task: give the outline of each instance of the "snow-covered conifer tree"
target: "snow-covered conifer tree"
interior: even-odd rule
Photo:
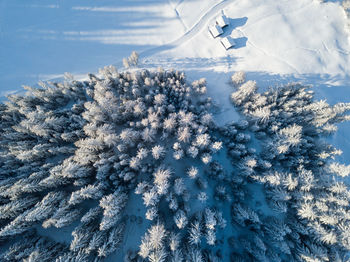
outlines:
[[[202,234],[201,229],[201,225],[199,221],[194,221],[191,225],[189,229],[189,240],[188,240],[190,244],[195,245],[199,245],[201,240]]]
[[[165,150],[163,146],[157,145],[153,147],[152,150],[152,154],[153,158],[157,160],[161,158],[165,155]]]
[[[145,205],[148,207],[148,206],[152,206],[156,205],[159,201],[159,194],[157,193],[157,189],[154,187],[150,189],[150,190],[143,193],[143,198],[142,196]]]
[[[184,192],[186,188],[186,187],[182,178],[177,178],[179,179],[175,179],[174,184],[174,190],[175,194],[180,195],[182,195]]]
[[[100,230],[105,230],[109,229],[117,223],[121,217],[121,213],[126,204],[127,199],[127,195],[124,193],[118,190],[113,194],[108,195],[104,197],[101,199],[99,204],[103,209],[103,217],[100,226]]]
[[[193,167],[190,167],[187,171],[188,176],[192,179],[196,178],[198,175],[198,169],[196,167],[192,166]]]
[[[231,77],[231,80],[234,85],[236,86],[240,85],[244,83],[246,78],[245,72],[241,71],[239,71],[235,72]]]
[[[178,210],[175,214],[174,219],[175,223],[179,229],[182,229],[187,225],[188,221],[187,217],[184,211],[182,210]]]

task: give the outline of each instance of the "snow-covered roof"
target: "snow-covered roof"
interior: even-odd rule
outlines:
[[[229,25],[229,21],[227,17],[224,15],[222,15],[216,18],[216,23],[222,28],[228,25]]]
[[[215,25],[210,27],[209,26],[209,31],[214,38],[224,33],[223,32],[223,31],[221,27],[217,25]]]
[[[221,40],[222,45],[224,46],[226,50],[230,48],[235,46],[236,43],[235,42],[229,35],[228,37],[226,37],[222,39]]]

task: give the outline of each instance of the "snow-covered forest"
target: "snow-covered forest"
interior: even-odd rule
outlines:
[[[265,262],[350,262],[350,122],[350,0],[263,0],[49,0],[2,0],[0,4],[0,262]],[[220,34],[215,38],[211,30],[214,26]]]
[[[86,81],[77,81],[67,73],[64,82],[41,82],[39,88],[25,87],[29,91],[24,95],[10,95],[7,101],[0,105],[0,231],[1,261],[159,261],[346,261],[350,246],[350,217],[349,202],[350,192],[344,180],[350,173],[350,166],[334,161],[342,151],[327,143],[325,138],[337,131],[337,123],[349,120],[350,104],[342,103],[334,105],[314,99],[312,88],[298,84],[292,84],[259,92],[255,81],[247,80],[244,71],[226,77],[233,89],[230,99],[242,118],[238,121],[219,125],[214,121],[216,107],[208,95],[205,77],[189,84],[184,72],[160,69],[152,71],[139,69],[121,72],[110,66],[100,70],[99,75],[90,74]],[[131,65],[137,62],[135,57],[123,62]]]

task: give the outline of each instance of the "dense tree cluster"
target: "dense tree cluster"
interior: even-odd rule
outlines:
[[[9,101],[1,105],[0,140],[1,144],[0,240],[4,243],[14,243],[13,248],[18,248],[18,240],[39,226],[45,229],[52,227],[60,228],[75,224],[72,242],[61,251],[44,255],[51,261],[69,261],[79,257],[79,262],[107,256],[116,250],[123,240],[123,231],[128,216],[124,213],[130,194],[140,194],[147,209],[145,215],[148,220],[161,222],[159,203],[166,202],[174,216],[172,222],[180,230],[187,226],[191,210],[186,203],[191,197],[186,180],[194,182],[196,167],[183,170],[183,178],[170,166],[177,161],[198,161],[197,165],[209,165],[213,154],[221,148],[221,144],[213,135],[214,125],[211,115],[206,111],[212,102],[203,95],[206,91],[204,78],[190,85],[186,82],[184,73],[173,71],[166,72],[161,69],[156,72],[143,71],[119,73],[112,67],[107,67],[100,71],[100,76],[90,75],[88,81],[78,82],[68,75],[64,83],[42,83],[40,88],[28,88],[29,94],[22,96],[10,96]],[[42,249],[38,248],[21,255],[27,260],[32,256],[43,256]],[[2,255],[5,261],[15,261],[8,258],[12,247]],[[160,252],[157,245],[150,255],[150,260]],[[211,244],[216,236],[211,231]]]
[[[184,73],[170,70],[119,72],[114,67],[105,67],[98,76],[90,74],[87,81],[77,81],[67,74],[64,83],[41,83],[39,88],[26,87],[30,93],[23,96],[9,96],[9,101],[0,105],[0,227],[1,261],[101,261],[125,245],[133,220],[147,227],[137,235],[139,246],[135,241],[128,247],[123,261],[171,261],[175,262],[236,261],[343,261],[350,248],[350,235],[349,190],[344,180],[350,173],[350,167],[334,161],[341,152],[325,142],[323,137],[337,131],[336,123],[348,120],[349,104],[328,105],[325,101],[314,101],[312,90],[297,83],[259,93],[255,81],[246,81],[245,72],[237,72],[230,78],[235,90],[230,97],[243,119],[217,127],[211,114],[211,99],[206,96],[206,79],[187,83]],[[71,238],[61,242],[47,233],[54,228],[57,233],[64,228],[71,228]],[[144,219],[135,217],[136,200],[142,202]],[[127,60],[128,64],[136,65],[138,56],[134,54]]]
[[[314,101],[312,91],[307,87],[297,84],[291,84],[284,87],[269,90],[263,93],[257,93],[256,82],[248,81],[240,86],[231,96],[232,101],[247,119],[248,126],[261,150],[255,154],[254,161],[250,158],[246,162],[247,176],[252,180],[263,184],[266,201],[273,213],[265,212],[257,216],[254,212],[254,205],[247,208],[242,205],[234,207],[237,222],[241,224],[248,219],[254,224],[254,232],[248,237],[245,252],[259,261],[343,261],[350,248],[348,240],[350,220],[349,198],[350,192],[343,178],[350,174],[350,167],[336,162],[334,157],[342,152],[327,143],[323,137],[337,130],[336,123],[349,120],[349,116],[350,104],[341,103],[331,106],[324,101]],[[277,253],[271,255],[271,250]]]

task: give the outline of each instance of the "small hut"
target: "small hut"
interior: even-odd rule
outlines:
[[[236,44],[234,40],[229,36],[227,37],[226,37],[222,39],[221,38],[221,42],[225,49],[227,50],[235,46]]]
[[[223,34],[223,31],[221,27],[217,25],[215,25],[210,27],[209,26],[209,31],[213,37],[214,38],[215,38],[220,35]]]
[[[229,19],[224,15],[220,15],[222,16],[218,16],[216,19],[216,20],[217,26],[218,24],[221,28],[225,28],[224,27],[229,25]]]

